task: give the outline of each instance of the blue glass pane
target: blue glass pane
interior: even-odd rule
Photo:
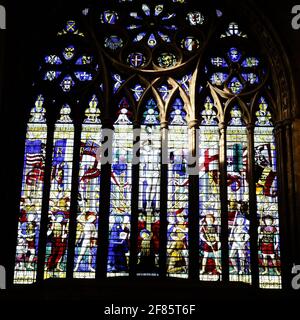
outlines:
[[[239,80],[235,77],[234,76],[230,82],[229,82],[228,86],[234,94],[238,94],[239,93],[243,90],[243,86]]]
[[[85,71],[78,71],[73,73],[75,74],[75,75],[78,80],[83,81],[91,81],[93,79],[92,74]]]
[[[102,23],[109,24],[115,24],[118,19],[118,14],[114,11],[107,10],[109,11],[105,11],[101,14],[100,19]]]
[[[241,53],[235,48],[231,48],[228,53],[228,55],[232,62],[237,62],[239,61],[241,57]]]
[[[123,45],[123,41],[120,37],[113,35],[112,36],[106,37],[104,41],[104,46],[112,50],[116,50],[122,47]]]

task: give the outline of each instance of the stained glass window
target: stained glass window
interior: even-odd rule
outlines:
[[[230,119],[227,130],[227,176],[228,208],[228,225],[229,236],[228,240],[229,246],[230,274],[230,281],[239,281],[251,283],[250,257],[249,210],[249,196],[248,171],[248,149],[247,145],[248,141],[247,134],[247,130],[239,106],[234,106],[230,113]]]
[[[108,259],[107,271],[109,276],[129,275],[130,236],[131,226],[131,204],[132,172],[133,138],[132,114],[127,100],[124,97],[119,104],[118,112],[118,116],[114,124],[114,136],[112,145],[113,153],[111,176],[111,192],[109,224],[109,236]]]
[[[167,245],[167,275],[176,277],[187,278],[188,274],[189,261],[188,246],[188,194],[189,180],[187,167],[188,163],[188,130],[186,117],[186,113],[182,100],[178,98],[173,103],[169,119],[168,142],[169,165],[168,166],[168,201],[167,206],[168,210]]]
[[[78,201],[77,223],[75,247],[74,278],[94,278],[95,276],[98,232],[99,214],[100,199],[101,157],[100,147],[101,141],[101,123],[99,118],[100,112],[96,95],[93,95],[85,112],[85,118],[82,127],[81,140],[80,159]]]
[[[70,19],[59,29],[57,46],[42,57],[38,80],[34,85],[35,92],[47,92],[47,96],[38,95],[30,114],[25,140],[25,150],[14,276],[15,284],[29,284],[43,278],[89,278],[129,276],[166,276],[172,278],[186,278],[197,275],[200,281],[228,281],[258,285],[262,288],[282,288],[280,252],[279,205],[280,170],[276,138],[273,132],[278,118],[276,100],[270,84],[275,82],[258,44],[249,36],[253,33],[241,22],[225,19],[227,11],[210,4],[197,8],[188,0],[145,1],[117,0],[109,4],[87,7],[82,12],[80,21]],[[190,154],[196,154],[197,173],[188,171]],[[111,163],[103,163],[105,142],[111,151]],[[49,102],[46,121],[45,101]],[[111,139],[106,140],[106,132],[111,132]],[[248,174],[254,170],[254,178]],[[215,28],[216,19],[220,27]],[[253,221],[258,223],[253,229]],[[267,91],[266,97],[260,96]],[[68,102],[62,105],[58,101]]]
[[[14,282],[18,284],[29,284],[36,281],[38,250],[41,217],[43,196],[45,159],[46,154],[47,132],[47,128],[45,115],[46,111],[44,105],[44,97],[39,95],[30,114],[30,119],[27,128],[24,162],[22,188],[20,206],[20,210],[18,226],[18,233],[15,263],[15,271]]]
[[[74,129],[70,115],[71,113],[71,107],[66,103],[61,109],[59,118],[55,126],[53,147],[51,180],[49,204],[48,220],[47,237],[44,278],[66,278],[66,269],[67,249],[69,233],[70,207],[72,180],[73,155],[74,135]]]
[[[204,107],[201,113],[202,119],[199,132],[199,189],[200,201],[199,205],[200,211],[200,280],[207,281],[216,281],[220,279],[221,275],[221,241],[220,237],[221,227],[221,213],[220,192],[219,183],[220,179],[219,158],[219,141],[220,137],[219,132],[217,114],[212,98],[208,97],[205,100]]]
[[[137,268],[138,275],[158,275],[160,240],[159,236],[160,228],[160,178],[161,168],[160,164],[161,158],[161,145],[160,124],[159,111],[155,101],[152,97],[145,105],[141,123],[140,144],[139,187],[139,212],[138,219]]]
[[[277,173],[277,161],[276,146],[273,131],[274,129],[271,115],[267,100],[262,96],[258,102],[258,107],[256,113],[256,118],[254,139],[255,153],[255,176],[257,204],[258,234],[259,258],[259,279],[261,288],[281,288],[281,283],[280,247],[279,236],[278,196]]]

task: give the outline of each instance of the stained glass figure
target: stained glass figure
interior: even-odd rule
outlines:
[[[255,156],[255,175],[256,187],[257,209],[258,228],[259,266],[259,280],[261,288],[273,288],[271,289],[281,288],[280,240],[279,235],[278,193],[277,170],[277,159],[275,139],[273,132],[274,128],[272,121],[268,103],[264,97],[261,97],[258,102],[258,106],[256,114],[255,132],[254,136]]]
[[[169,117],[168,144],[169,163],[168,168],[168,205],[167,250],[167,276],[186,278],[188,275],[189,262],[188,247],[188,193],[189,179],[187,170],[188,158],[188,130],[184,105],[181,99],[176,98],[172,106],[172,110]]]
[[[251,283],[250,254],[250,238],[249,229],[250,225],[249,216],[249,194],[248,171],[248,151],[247,146],[248,142],[246,126],[242,118],[241,110],[238,106],[234,106],[231,111],[231,118],[228,125],[227,132],[227,176],[228,208],[228,218],[229,236],[228,241],[229,245],[230,277],[230,281],[238,281]]]
[[[85,111],[85,115],[86,117],[84,121],[84,123],[91,123],[89,124],[101,123],[101,122],[99,118],[100,114],[100,110],[98,107],[98,100],[95,94],[93,96],[90,102],[89,103],[89,108]]]
[[[71,199],[72,174],[73,160],[74,129],[70,115],[71,111],[70,106],[66,104],[61,109],[59,118],[55,126],[53,147],[52,166],[49,205],[47,233],[45,263],[44,278],[66,278],[66,270],[67,248],[69,232],[70,203]]]
[[[138,240],[137,247],[138,253],[137,257],[138,261],[136,266],[138,275],[158,275],[160,239],[159,237],[160,227],[160,177],[161,141],[160,130],[159,113],[158,108],[154,99],[150,99],[146,104],[141,123],[140,146],[139,182],[139,194],[138,233]]]
[[[113,158],[111,176],[111,197],[109,223],[109,238],[108,259],[107,272],[108,276],[115,276],[128,275],[129,269],[129,261],[130,249],[129,245],[131,225],[131,202],[132,172],[133,140],[133,128],[131,118],[132,114],[126,98],[123,98],[119,105],[118,116],[114,126],[114,135],[112,149]]]
[[[16,251],[15,261],[14,280],[14,284],[30,284],[36,282],[37,268],[38,247],[40,235],[40,225],[41,217],[44,182],[44,174],[47,138],[47,128],[45,116],[46,111],[44,105],[44,97],[39,95],[30,114],[30,119],[27,128],[23,173],[22,186],[20,205],[20,212],[18,222],[18,231]]]

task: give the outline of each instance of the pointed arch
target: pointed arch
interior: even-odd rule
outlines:
[[[188,94],[186,92],[182,87],[183,86],[179,85],[177,81],[172,78],[169,78],[169,82],[176,88],[172,93],[172,94],[169,99],[167,106],[167,112],[168,114],[168,109],[172,104],[172,100],[177,94],[181,96],[180,97],[183,101],[184,102],[184,106],[186,110],[188,118],[188,122],[190,120],[192,113],[192,108],[190,98]]]
[[[165,107],[166,109],[166,118],[169,119],[171,115],[171,112],[174,112],[174,104],[177,99],[178,104],[180,99],[183,107],[183,111],[187,114],[184,116],[188,122],[191,120],[191,115],[192,113],[190,100],[189,98],[183,89],[178,85],[177,86],[170,95]],[[170,79],[170,83],[175,84],[177,82],[172,79]]]
[[[155,105],[155,111],[156,109],[155,115],[158,111],[159,121],[161,123],[164,121],[165,117],[165,106],[163,101],[156,90],[156,89],[151,86],[149,86],[146,90],[144,94],[143,99],[140,100],[137,105],[138,122],[140,125],[143,121],[145,113],[145,109],[149,102],[152,101],[151,104]]]
[[[148,90],[149,92],[150,85],[149,81],[144,77],[140,75],[133,74],[132,76],[125,80],[122,80],[122,82],[119,82],[120,85],[116,93],[117,94],[117,98],[120,98],[124,90],[127,91],[127,95],[130,95],[135,102],[135,104],[137,104],[144,99],[144,96],[147,95]]]
[[[251,123],[255,123],[257,120],[257,116],[256,114],[259,109],[259,105],[261,101],[261,98],[264,98],[268,106],[268,110],[270,113],[271,117],[271,121],[273,125],[279,121],[279,115],[276,109],[276,103],[274,100],[274,98],[269,90],[261,90],[256,93],[251,102],[251,110],[250,108],[251,114],[251,119],[252,119]]]
[[[251,123],[251,114],[249,110],[249,108],[241,98],[237,97],[233,97],[225,102],[223,107],[224,109],[224,117],[226,124],[227,122],[230,127],[230,122],[234,119],[232,114],[235,109],[237,111],[235,112],[240,112],[241,119],[241,123],[245,124],[246,125],[250,123]]]
[[[137,107],[138,102],[133,98],[132,92],[130,92],[126,87],[121,88],[112,99],[112,103],[110,111],[110,116],[113,120],[113,124],[116,121],[120,113],[120,105],[122,101],[128,105],[129,106],[125,108],[128,109],[130,113],[130,117],[133,122],[136,123],[138,122],[138,118]]]

